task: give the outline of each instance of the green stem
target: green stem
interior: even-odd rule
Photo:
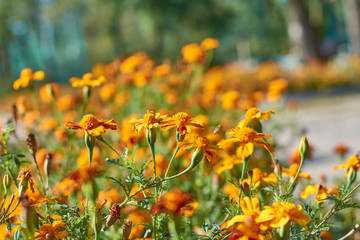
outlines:
[[[122,157],[119,152],[118,152],[109,144],[103,139],[101,135],[97,136],[97,139],[103,143],[107,146],[113,151],[117,154],[120,159],[123,159],[123,155]]]
[[[33,102],[35,110],[40,114],[40,109],[36,94],[35,92],[33,83],[30,83],[29,87],[31,92]]]
[[[35,165],[41,181],[42,183],[44,193],[46,196],[46,191],[45,184],[44,180],[40,172],[40,171],[39,167],[37,163],[36,156],[35,154],[32,154]]]
[[[276,175],[278,179],[279,182],[282,183],[282,178],[280,169],[276,160],[273,154],[271,154],[273,153],[267,150],[275,167],[277,171]],[[262,139],[266,145],[267,144],[268,144],[265,138],[262,138]]]
[[[149,146],[151,151],[153,162],[154,180],[155,182],[156,178],[156,164],[155,153],[155,149],[154,144],[149,143]],[[157,240],[157,215],[156,213],[153,219],[153,229],[154,239]],[[155,185],[154,189],[154,193],[155,201],[157,201],[157,186]]]
[[[286,193],[287,193],[287,194],[291,192],[297,180],[300,173],[306,157],[304,154],[301,154],[301,161],[297,172],[291,184]]]
[[[180,149],[181,148],[177,146],[175,151],[170,160],[169,164],[165,173],[164,179],[165,178],[167,178],[169,171],[173,161],[175,158],[175,157]]]

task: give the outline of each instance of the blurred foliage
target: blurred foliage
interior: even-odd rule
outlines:
[[[118,1],[114,0],[63,1],[51,0],[0,0],[0,79],[2,86],[10,86],[23,68],[29,67],[33,69],[45,71],[49,80],[61,82],[67,82],[71,76],[80,76],[83,72],[88,72],[93,64],[99,62],[108,62],[120,55],[127,56],[136,51],[146,51],[154,60],[161,61],[166,56],[174,59],[180,56],[179,49],[186,44],[192,42],[198,42],[207,37],[219,38],[220,46],[213,63],[218,64],[237,59],[243,59],[251,57],[264,60],[289,53],[290,45],[287,33],[286,8],[289,1],[273,0],[264,1],[260,0],[245,1],[221,0],[127,0]],[[323,11],[319,15],[312,14],[313,20],[318,23],[317,30],[322,39],[327,33],[327,22],[336,28],[337,20],[342,17],[333,9],[342,9],[337,7],[338,3],[325,2],[318,0],[306,2]],[[9,89],[5,87],[2,91]]]

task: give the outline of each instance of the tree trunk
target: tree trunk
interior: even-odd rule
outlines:
[[[347,29],[348,37],[351,48],[351,52],[356,53],[354,54],[360,55],[360,5],[358,0],[344,0],[345,13],[345,17]]]
[[[308,12],[304,4],[303,0],[290,0],[287,6],[287,19],[288,23],[287,25],[289,37],[295,52],[299,57],[304,59],[315,58],[319,57],[319,54],[316,42],[311,25],[309,21]]]

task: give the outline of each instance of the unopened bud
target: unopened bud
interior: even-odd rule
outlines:
[[[120,223],[120,211],[121,209],[119,205],[117,204],[113,204],[111,208],[109,210],[109,214],[106,219],[106,229],[103,230],[105,230],[110,227],[111,227],[118,219]]]
[[[256,118],[252,120],[254,130],[260,133],[262,133],[262,125],[260,121]]]
[[[177,143],[178,142],[182,142],[184,140],[185,136],[185,134],[181,135],[180,133],[176,132]]]
[[[50,153],[47,153],[46,156],[44,163],[44,172],[46,177],[48,178],[50,174],[51,165],[52,161],[52,158]]]
[[[37,143],[35,136],[33,133],[30,133],[28,136],[27,141],[27,145],[29,148],[31,154],[35,155],[37,151],[38,146]]]
[[[12,112],[13,118],[15,122],[16,124],[18,120],[18,110],[16,104],[13,104],[12,107]]]
[[[98,195],[98,188],[95,179],[90,179],[89,181],[85,181],[82,185],[82,191],[86,197],[88,199],[94,202],[96,199]]]
[[[130,219],[126,219],[124,223],[123,230],[123,238],[124,240],[128,240],[131,233],[132,227],[132,221]]]
[[[198,165],[204,157],[204,152],[200,148],[196,148],[196,149],[192,155],[191,161],[191,165],[190,163],[191,169],[192,169]]]
[[[247,173],[248,177],[252,178],[253,176],[253,170],[251,170],[247,171]]]
[[[87,133],[87,131],[85,131],[85,144],[87,148],[89,156],[89,165],[91,165],[93,155],[93,151],[95,144],[96,138],[93,136]]]
[[[3,177],[3,182],[4,192],[6,196],[9,191],[11,186],[11,180],[9,174],[5,174]]]
[[[36,226],[38,221],[38,217],[34,208],[30,206],[27,198],[25,197],[23,198],[22,199],[22,203],[23,207],[21,211],[21,215],[23,219],[25,224],[26,224],[26,228],[30,231],[31,235],[33,235],[35,231]]]
[[[355,182],[357,176],[357,172],[355,168],[353,167],[351,167],[347,173],[347,183],[346,188],[349,189],[351,185]]]
[[[307,157],[309,150],[309,144],[306,137],[304,136],[303,135],[299,148],[302,158],[306,159],[305,158]]]
[[[156,128],[150,128],[152,129],[147,129],[146,132],[146,138],[149,145],[149,146],[153,146],[155,144],[157,135],[156,132]]]
[[[248,183],[246,182],[242,182],[240,185],[242,191],[243,191],[245,195],[249,195],[250,191],[250,187]]]

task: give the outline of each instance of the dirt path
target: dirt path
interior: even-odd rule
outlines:
[[[320,173],[325,173],[328,178],[345,175],[345,170],[332,171],[333,167],[339,164],[339,157],[334,154],[334,147],[339,143],[343,143],[349,146],[350,150],[346,157],[360,152],[360,93],[328,97],[312,97],[299,101],[299,108],[293,115],[297,125],[306,130],[305,135],[314,148],[313,156],[313,160],[306,163],[303,171],[310,172],[313,176],[316,182]],[[290,144],[290,146],[283,150],[283,154],[290,154],[292,149],[300,143],[301,135],[298,141]],[[285,113],[280,113],[280,118],[287,114]]]

